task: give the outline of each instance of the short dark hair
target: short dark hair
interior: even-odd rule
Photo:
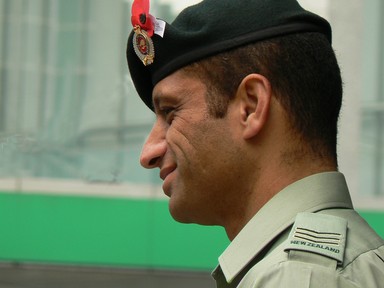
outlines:
[[[244,77],[253,73],[257,73],[266,77],[270,82],[275,96],[287,113],[291,128],[296,131],[302,140],[309,144],[313,152],[322,156],[331,157],[337,162],[336,148],[337,142],[337,124],[342,101],[342,81],[339,68],[333,48],[325,36],[319,33],[300,33],[269,39],[215,55],[192,64],[183,68],[201,79],[206,83],[208,92],[207,101],[210,114],[215,117],[225,117],[228,105],[235,96],[238,87]]]

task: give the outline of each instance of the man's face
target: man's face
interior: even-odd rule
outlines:
[[[178,71],[159,82],[155,87],[153,93],[153,99],[156,115],[156,121],[142,151],[140,162],[146,168],[159,168],[163,184],[164,193],[170,198],[169,208],[174,219],[180,222],[206,224],[215,224],[220,225],[224,216],[229,214],[228,207],[234,201],[235,195],[239,188],[239,176],[242,172],[239,164],[240,160],[236,142],[239,137],[234,132],[235,125],[230,112],[225,118],[217,119],[209,115],[205,98],[207,91],[205,84],[196,78],[189,76],[184,71]]]

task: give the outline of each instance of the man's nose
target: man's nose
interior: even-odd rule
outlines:
[[[149,169],[159,167],[163,157],[167,149],[167,145],[165,139],[165,132],[163,128],[155,123],[143,147],[140,158],[140,162],[143,167]]]

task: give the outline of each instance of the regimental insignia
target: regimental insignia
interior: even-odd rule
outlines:
[[[147,66],[153,63],[155,55],[154,46],[152,39],[150,38],[145,30],[141,29],[139,25],[138,25],[134,27],[134,29],[133,44],[135,52],[144,65]]]

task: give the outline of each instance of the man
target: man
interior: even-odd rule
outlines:
[[[223,226],[232,242],[219,259],[219,265],[213,273],[218,287],[384,287],[384,242],[353,209],[344,176],[338,172],[336,151],[337,125],[342,95],[342,83],[339,69],[331,44],[331,29],[327,21],[301,8],[295,0],[207,0],[184,10],[172,24],[165,24],[148,14],[149,7],[147,1],[136,1],[133,6],[132,22],[135,27],[128,40],[127,58],[131,76],[139,95],[147,106],[156,113],[156,121],[143,149],[140,161],[145,168],[159,168],[164,192],[169,198],[169,209],[173,218],[180,222]]]

